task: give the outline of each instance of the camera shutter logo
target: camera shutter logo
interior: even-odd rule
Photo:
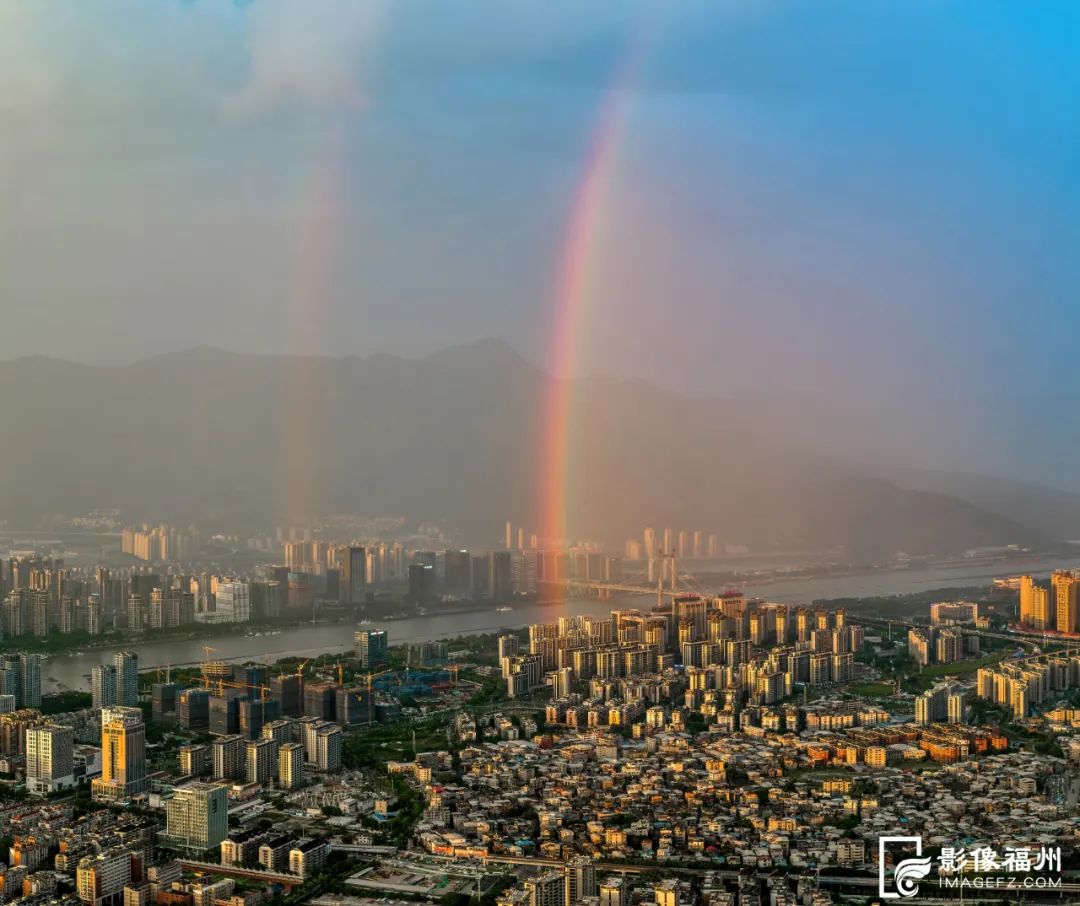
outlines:
[[[897,899],[917,896],[919,889],[919,882],[931,872],[931,857],[922,857],[922,837],[904,836],[887,836],[879,838],[879,894],[882,899]],[[896,864],[892,879],[892,886],[895,890],[886,889],[886,852],[889,844],[904,844],[906,849],[913,843],[917,857],[902,860]]]

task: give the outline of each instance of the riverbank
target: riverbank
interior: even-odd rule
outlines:
[[[123,648],[155,644],[209,641],[232,637],[256,638],[284,634],[311,626],[344,625],[353,626],[390,624],[402,620],[423,619],[427,614],[423,608],[403,612],[372,613],[364,609],[357,613],[330,613],[313,620],[300,619],[237,623],[203,623],[170,630],[141,631],[132,633],[122,630],[92,636],[84,631],[62,634],[53,633],[46,637],[26,636],[6,640],[22,652],[39,654],[47,657],[88,653],[98,650],[114,651]],[[467,614],[509,611],[513,609],[482,602],[436,604],[440,615]]]
[[[562,602],[516,601],[509,612],[467,601],[457,606],[442,604],[431,606],[426,613],[392,619],[392,613],[381,616],[370,607],[359,616],[375,628],[386,628],[392,645],[500,631],[574,615],[602,616],[619,607],[650,608],[655,597],[651,594],[621,594],[608,599],[574,598]],[[768,583],[759,590],[752,582],[744,586],[747,593],[794,606],[810,606],[821,600],[882,598],[952,588],[990,586],[996,576],[1022,572],[1045,575],[1053,568],[1080,568],[1080,557],[1051,562],[1021,558],[963,571],[951,568]],[[197,663],[203,659],[205,635],[197,638],[140,640],[125,639],[112,647],[51,656],[43,667],[43,683],[46,689],[88,689],[88,676],[95,665],[111,662],[112,652],[121,646],[136,652],[144,669]],[[229,661],[274,659],[288,655],[311,656],[351,647],[356,622],[343,616],[339,622],[294,624],[277,635],[236,634],[216,637],[214,657]]]

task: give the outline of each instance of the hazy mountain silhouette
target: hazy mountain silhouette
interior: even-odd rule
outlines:
[[[441,519],[466,543],[495,544],[505,520],[532,524],[542,443],[542,405],[551,379],[501,341],[485,340],[418,359],[241,355],[204,347],[119,367],[94,367],[35,357],[0,363],[5,402],[0,444],[0,517],[17,526],[49,513],[77,513],[96,506],[120,507],[130,519],[201,520],[227,525],[284,520],[307,513],[343,512]],[[870,456],[844,456],[849,439],[871,430],[833,412],[832,446],[804,426],[821,420],[806,407],[750,398],[689,399],[646,384],[593,378],[576,381],[569,516],[574,536],[617,542],[645,525],[699,527],[754,548],[827,548],[841,544],[861,553],[956,551],[979,545],[1041,542],[1042,531],[947,493],[947,486],[914,490],[887,479],[899,466],[891,460],[875,471]]]

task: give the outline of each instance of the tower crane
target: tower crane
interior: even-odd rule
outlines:
[[[376,672],[369,672],[366,679],[368,706],[368,724],[370,725],[373,721],[373,680],[377,678],[385,675],[394,673],[396,671],[389,669]]]

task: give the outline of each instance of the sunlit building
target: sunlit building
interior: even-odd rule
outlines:
[[[1029,575],[1020,576],[1020,623],[1026,627],[1039,630],[1053,628],[1056,621],[1052,612],[1054,604],[1050,596],[1049,590],[1035,582],[1034,578]]]
[[[141,717],[129,712],[109,717],[102,727],[102,776],[92,782],[93,798],[107,801],[122,801],[145,791],[147,785],[145,770],[145,727]]]
[[[1054,572],[1051,577],[1051,586],[1053,591],[1056,610],[1056,628],[1059,632],[1068,633],[1075,633],[1080,631],[1080,572],[1059,570]]]

